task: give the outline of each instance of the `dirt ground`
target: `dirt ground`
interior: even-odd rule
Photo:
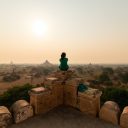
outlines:
[[[96,118],[89,116],[86,115],[77,110],[70,107],[61,107],[63,106],[56,108],[46,114],[41,115],[32,117],[25,121],[18,124],[14,124],[8,128],[119,128],[119,126],[111,125],[113,124],[109,123],[103,121],[98,118]]]
[[[29,83],[34,85],[42,83],[44,79],[44,76],[40,77],[42,78],[37,78],[33,79],[32,83],[30,79],[25,79],[27,78],[23,77],[19,80],[12,82],[1,82],[0,80],[0,94],[1,94],[10,88],[14,86],[21,86],[27,83]]]

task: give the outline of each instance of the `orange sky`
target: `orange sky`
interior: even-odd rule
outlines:
[[[46,0],[48,1],[40,0],[2,0],[0,6],[0,63],[10,63],[11,60],[15,63],[42,63],[47,59],[53,63],[58,63],[61,52],[65,51],[69,59],[69,63],[128,63],[128,35],[127,37],[128,29],[128,1],[124,0],[105,0],[107,1],[99,0],[53,0]]]

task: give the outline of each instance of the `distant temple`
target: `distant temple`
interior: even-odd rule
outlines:
[[[41,65],[45,66],[50,67],[48,66],[52,66],[54,65],[47,60]]]

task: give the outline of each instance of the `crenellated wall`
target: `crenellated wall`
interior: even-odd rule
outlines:
[[[84,113],[89,114],[95,116],[97,116],[99,112],[100,106],[100,99],[101,93],[99,90],[90,88],[84,92],[83,93],[78,92],[78,88],[79,84],[84,83],[82,78],[76,77],[75,73],[71,71],[68,71],[64,72],[60,71],[55,73],[50,76],[46,77],[44,81],[44,87],[40,87],[35,89],[32,89],[30,93],[30,104],[34,107],[35,113],[36,114],[40,114],[46,112],[47,112],[57,106],[62,105],[70,106],[78,109]]]

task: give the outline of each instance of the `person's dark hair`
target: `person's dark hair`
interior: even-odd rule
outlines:
[[[61,55],[61,59],[65,58],[66,57],[66,53],[64,51]]]

